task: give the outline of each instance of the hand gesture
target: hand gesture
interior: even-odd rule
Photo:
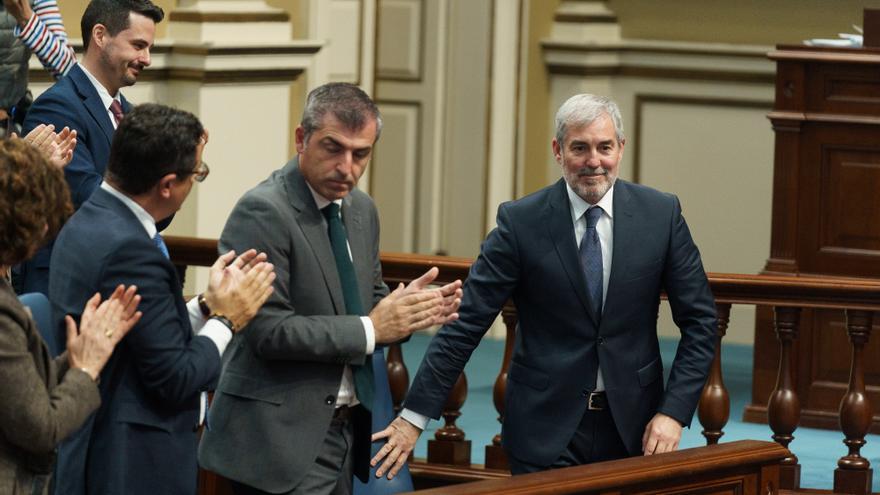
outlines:
[[[417,330],[447,323],[458,318],[457,310],[461,300],[461,282],[457,280],[438,289],[425,288],[434,281],[439,273],[438,268],[434,267],[406,286],[400,285],[390,294],[384,298],[374,307],[369,316],[374,325],[376,342],[380,344],[392,343],[407,337]]]
[[[387,428],[372,435],[371,441],[374,442],[384,438],[388,439],[386,443],[370,461],[371,467],[374,467],[385,458],[383,465],[375,473],[376,477],[381,478],[387,471],[389,480],[393,479],[405,464],[422,431],[401,417],[396,417]]]
[[[265,261],[267,257],[265,253],[258,253],[252,249],[235,258],[235,251],[230,251],[219,257],[210,270],[209,285],[205,294],[205,301],[212,313],[224,316],[232,321],[236,332],[241,330],[251,320],[273,291],[272,284],[275,280],[274,265]]]
[[[78,368],[85,372],[95,380],[111,355],[118,342],[130,331],[143,314],[136,310],[141,298],[136,294],[136,286],[130,286],[126,289],[123,285],[119,285],[110,297],[102,303],[100,294],[97,293],[87,301],[80,322],[79,329],[71,316],[66,315],[68,359],[71,368]]]
[[[77,142],[76,137],[77,135],[75,130],[64,127],[60,133],[55,133],[53,125],[40,124],[28,133],[23,139],[29,144],[38,149],[51,164],[59,168],[63,168],[71,162]]]
[[[683,427],[677,420],[667,415],[661,413],[657,413],[648,424],[643,435],[642,444],[642,448],[644,455],[650,455],[674,451],[678,449]]]
[[[3,0],[4,7],[9,14],[14,17],[21,27],[25,27],[27,23],[33,15],[33,12],[28,1],[26,0]]]

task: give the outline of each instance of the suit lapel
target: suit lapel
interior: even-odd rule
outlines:
[[[327,225],[321,213],[317,208],[311,193],[299,169],[298,158],[295,158],[284,167],[284,178],[289,200],[296,213],[296,221],[310,246],[319,266],[337,314],[346,314],[346,310],[342,288],[327,231]]]
[[[114,129],[107,110],[103,106],[101,99],[91,82],[79,66],[75,65],[68,74],[70,78],[86,109],[101,129],[106,138],[108,143],[112,141]]]
[[[615,185],[613,202],[614,214],[612,264],[605,304],[606,311],[614,312],[611,305],[615,303],[619,281],[626,270],[625,260],[631,258],[627,255],[635,249],[636,236],[629,184],[625,181],[618,179]]]
[[[571,220],[571,208],[567,195],[565,181],[560,179],[550,192],[550,197],[546,208],[545,221],[548,226],[550,237],[553,241],[562,266],[579,300],[590,317],[598,327],[599,321],[598,315],[592,313],[586,289],[586,283],[577,254],[577,242],[574,236],[574,230]]]

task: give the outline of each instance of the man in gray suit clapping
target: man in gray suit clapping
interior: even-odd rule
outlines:
[[[348,83],[329,83],[310,92],[301,123],[296,130],[297,156],[244,196],[232,211],[220,239],[221,251],[247,246],[267,253],[275,268],[274,292],[244,333],[232,343],[200,447],[200,464],[232,480],[236,493],[344,494],[352,491],[352,473],[365,482],[369,474],[371,408],[373,391],[372,360],[376,347],[406,338],[414,331],[455,320],[461,296],[460,280],[437,289],[426,288],[437,276],[436,267],[405,287],[401,285],[390,293],[382,278],[379,256],[379,220],[372,198],[354,187],[368,164],[382,124],[378,108],[362,90]]]

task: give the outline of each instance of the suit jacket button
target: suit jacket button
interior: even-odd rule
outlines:
[[[331,405],[334,404],[335,401],[335,397],[331,395],[329,395],[325,398],[325,402],[327,405]]]
[[[597,341],[599,345],[603,345],[605,344],[605,340],[604,337],[599,336]]]
[[[589,391],[585,389],[581,392],[582,397],[587,398],[589,395]]]

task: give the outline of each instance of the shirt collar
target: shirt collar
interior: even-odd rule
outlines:
[[[145,229],[151,239],[156,236],[157,230],[153,217],[141,206],[129,197],[103,180],[100,186],[101,188],[121,201],[124,205],[128,207],[137,218]]]
[[[312,187],[306,180],[306,183],[311,193],[319,211],[322,210],[332,202],[340,206],[340,213],[341,211],[342,203],[342,199],[331,201],[325,198],[312,188]]]
[[[587,202],[582,198],[566,183],[566,189],[571,205],[572,223],[577,222],[581,217],[592,205]],[[615,183],[605,194],[595,206],[599,206],[610,219],[613,219],[613,197]]]
[[[98,81],[96,77],[89,72],[81,63],[79,68],[81,68],[96,90],[102,102],[104,109],[109,111],[109,107],[114,100],[121,102],[120,94],[118,91],[116,97],[111,96],[106,88]]]

